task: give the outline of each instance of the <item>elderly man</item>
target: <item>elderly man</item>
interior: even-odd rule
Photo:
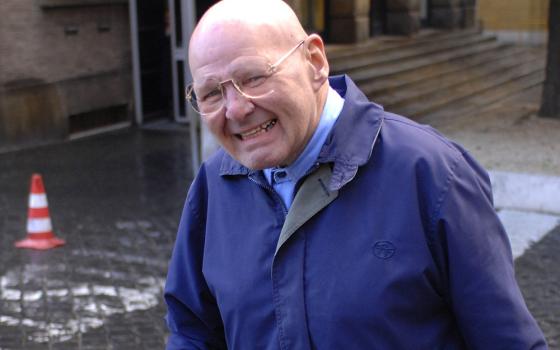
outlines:
[[[167,349],[546,349],[544,337],[527,309],[515,280],[509,242],[493,207],[488,175],[466,151],[428,127],[387,112],[367,99],[347,76],[328,78],[329,68],[320,36],[306,34],[291,9],[280,0],[225,0],[212,7],[200,21],[191,38],[189,56],[193,82],[187,89],[187,97],[222,147],[201,168],[188,193],[168,274],[165,297],[168,307],[167,321],[170,332]]]

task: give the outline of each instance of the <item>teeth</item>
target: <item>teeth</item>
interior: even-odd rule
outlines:
[[[243,139],[247,139],[256,136],[261,133],[269,131],[277,122],[277,120],[275,119],[264,123],[253,129],[243,133],[239,134],[240,138]]]

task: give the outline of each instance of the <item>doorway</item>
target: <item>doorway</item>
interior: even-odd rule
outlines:
[[[198,128],[198,116],[189,107],[184,94],[184,90],[187,84],[192,80],[188,64],[188,49],[189,39],[194,29],[196,23],[208,8],[218,1],[216,0],[168,0],[170,35],[170,48],[171,60],[173,113],[176,122],[193,124],[192,130]]]
[[[386,0],[371,0],[370,5],[370,36],[376,36],[384,34],[386,31]]]
[[[137,67],[136,77],[140,98],[136,106],[141,114],[139,124],[159,119],[172,119],[172,79],[170,49],[169,11],[166,2],[147,0],[136,0],[135,4],[136,10],[131,20],[135,22],[135,30],[136,42],[133,49],[137,57]]]
[[[430,23],[430,0],[420,0],[420,23],[422,27],[428,27]]]

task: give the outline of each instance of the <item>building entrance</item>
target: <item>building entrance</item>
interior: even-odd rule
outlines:
[[[181,123],[190,123],[192,161],[194,166],[198,167],[199,159],[199,132],[198,117],[188,108],[184,95],[185,86],[190,79],[187,51],[189,39],[197,19],[196,10],[199,4],[192,0],[170,0],[164,1],[142,0],[130,0],[129,4],[133,66],[134,101],[135,117],[136,124],[140,125],[157,118],[162,118]],[[201,1],[201,8],[205,6],[205,1]]]
[[[429,26],[429,18],[430,0],[421,0],[420,3],[420,22],[422,27],[426,27]]]
[[[131,27],[135,27],[132,33],[132,40],[134,67],[135,95],[136,122],[140,124],[157,119],[172,117],[172,77],[170,59],[170,33],[168,11],[168,7],[165,2],[148,0],[131,1],[130,9],[131,13]]]
[[[386,31],[385,25],[386,19],[386,0],[371,0],[370,5],[370,36],[377,36],[385,33]]]

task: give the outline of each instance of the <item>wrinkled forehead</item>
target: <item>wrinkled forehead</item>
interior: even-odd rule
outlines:
[[[229,62],[216,62],[196,68],[193,73],[193,82],[194,86],[212,85],[229,79],[233,79],[239,82],[247,78],[264,75],[268,73],[272,63],[266,56],[242,55]]]

